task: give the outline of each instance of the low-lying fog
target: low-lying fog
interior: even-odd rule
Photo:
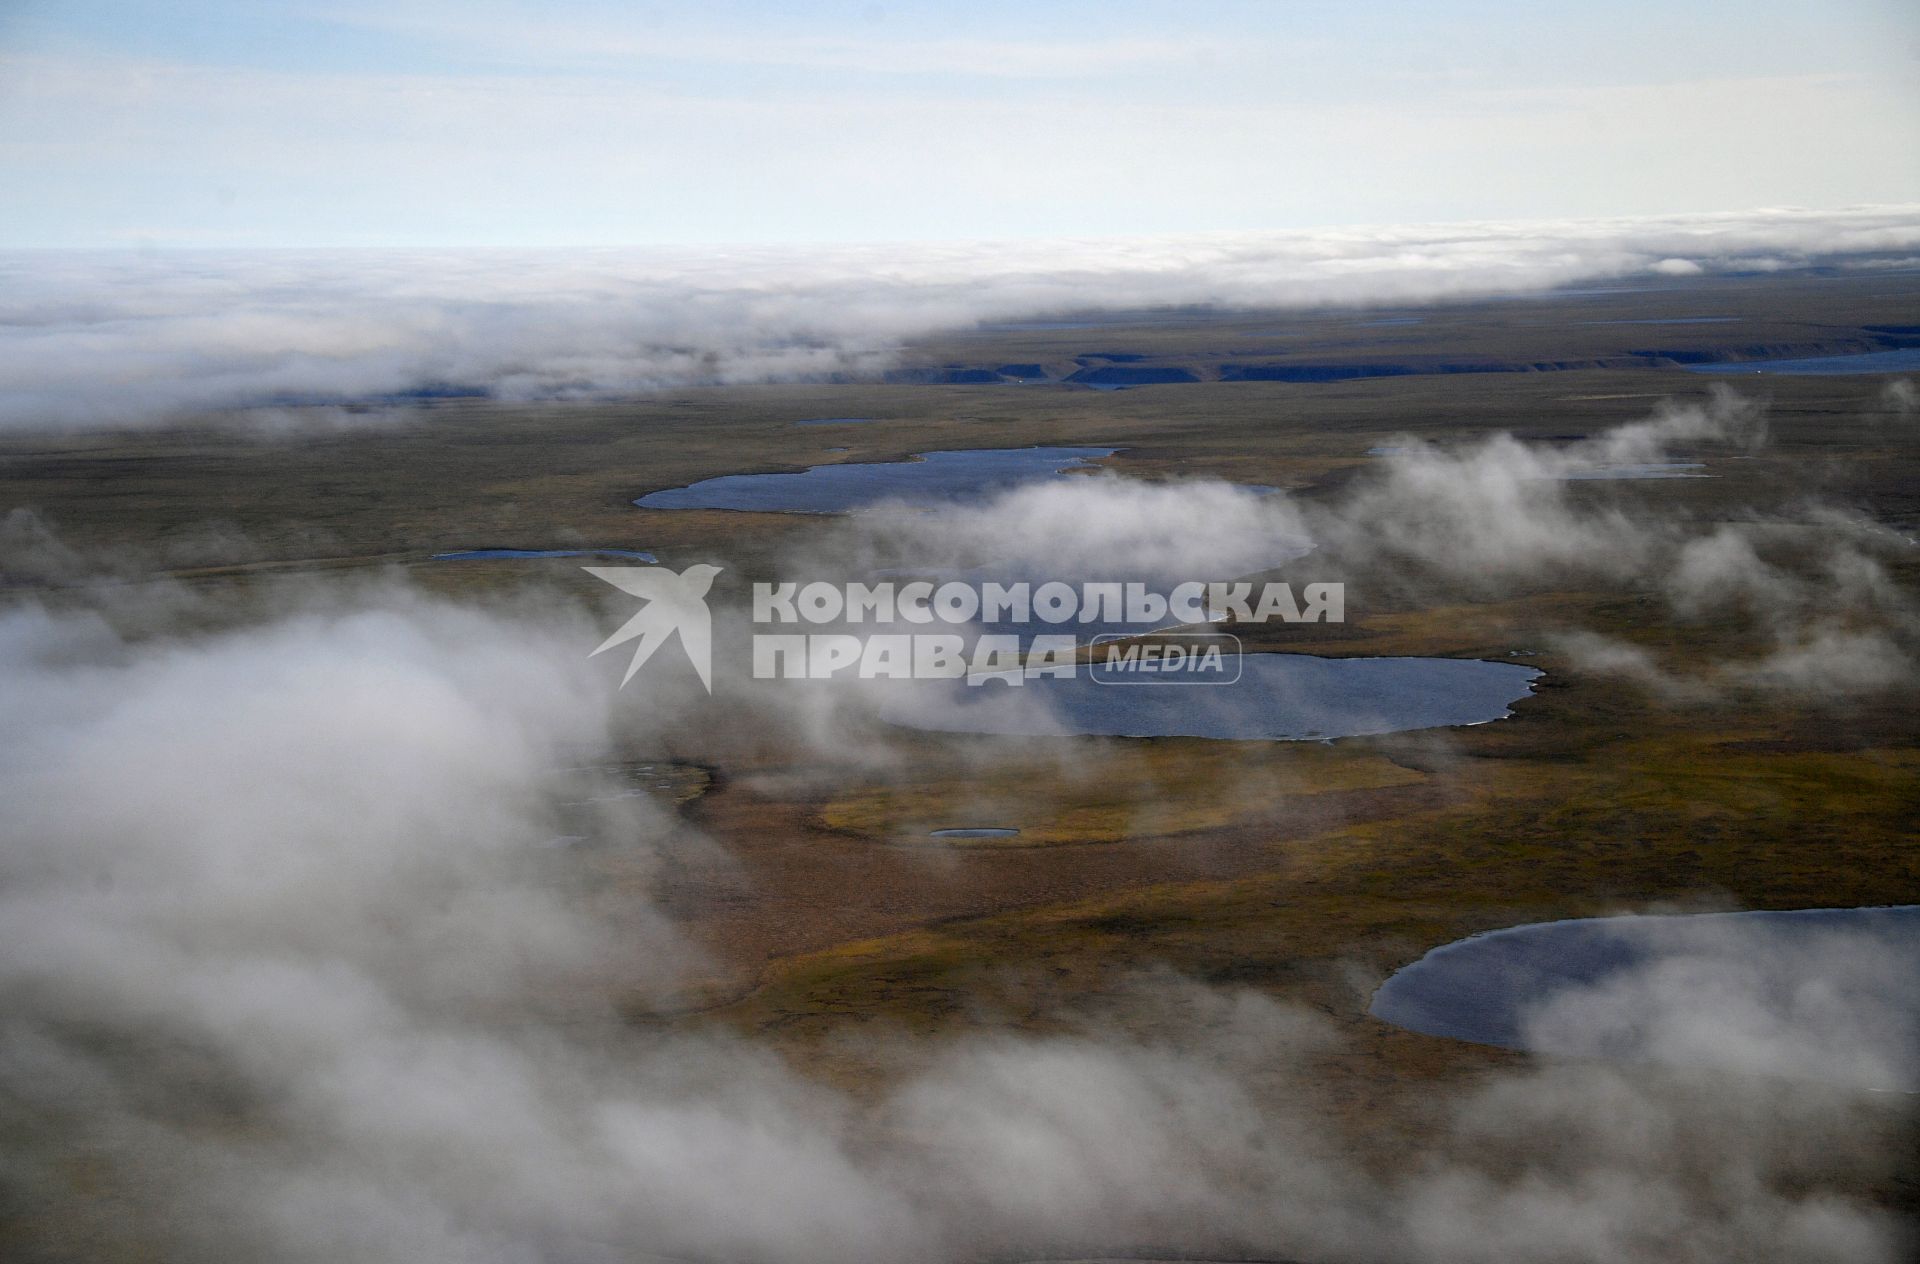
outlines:
[[[1370,1011],[1387,1021],[1431,1034],[1550,1053],[1788,1075],[1880,1091],[1920,1093],[1920,905],[1893,908],[1831,909],[1578,919],[1510,928],[1443,946],[1392,976],[1375,997]]]
[[[708,701],[688,680],[644,674],[618,693],[618,665],[585,657],[606,621],[563,595],[532,588],[523,601],[449,602],[388,580],[264,586],[231,603],[159,584],[67,589],[56,606],[25,596],[0,612],[0,1089],[10,1141],[0,1174],[17,1225],[13,1257],[295,1260],[939,1260],[1153,1249],[1329,1260],[1897,1260],[1912,1244],[1890,1217],[1822,1184],[1890,1170],[1910,1121],[1905,1103],[1795,1079],[1805,1066],[1752,1044],[1738,1077],[1548,1061],[1490,1073],[1433,1116],[1427,1152],[1382,1172],[1341,1124],[1316,1075],[1350,1030],[1321,1015],[1238,989],[1147,977],[1104,1019],[1065,1019],[1062,1035],[874,1036],[900,1074],[860,1095],[810,1081],[750,1038],[625,1026],[614,1005],[668,997],[705,967],[702,952],[641,888],[618,919],[581,904],[556,847],[586,769],[653,748],[682,725],[739,724],[825,760],[885,765],[896,757],[864,694],[793,683]],[[869,514],[832,524],[814,547],[841,564],[956,563],[980,555],[1061,565],[1121,552],[1167,570],[1255,572],[1301,532],[1364,573],[1470,594],[1548,574],[1639,582],[1679,621],[1758,610],[1765,640],[1758,658],[1677,663],[1570,628],[1560,648],[1568,663],[1682,697],[1762,688],[1821,706],[1913,684],[1919,620],[1885,563],[1912,543],[1837,509],[1796,513],[1792,550],[1777,548],[1782,522],[1697,523],[1623,512],[1599,489],[1544,476],[1573,457],[1503,437],[1445,452],[1410,442],[1328,507],[1218,485],[1081,478],[1020,488],[954,516]],[[1762,410],[1724,393],[1592,440],[1610,461],[1662,461],[1674,444],[1748,451],[1765,442]],[[722,846],[610,779],[605,802],[641,858]],[[1685,1003],[1686,978],[1647,1023],[1684,1023],[1687,1042],[1745,1040],[1751,1016]],[[0,542],[36,569],[87,567],[16,515]],[[1127,1015],[1178,1014],[1162,1039],[1128,1034]],[[1865,1058],[1874,1023],[1833,1026]],[[1828,997],[1823,1016],[1874,1002],[1856,989]]]
[[[15,252],[0,257],[0,429],[85,429],[174,421],[210,410],[247,409],[256,425],[381,425],[389,412],[289,406],[392,402],[479,390],[503,399],[598,397],[696,384],[827,380],[880,373],[907,339],[1040,313],[1196,305],[1255,308],[1402,304],[1546,290],[1584,280],[1773,270],[1816,262],[1866,265],[1920,250],[1920,221],[1909,206],[1829,212],[1775,211],[1657,218],[1460,224],[1130,239],[731,251],[320,251],[121,253]],[[1020,328],[1065,328],[1081,322],[1022,322]]]

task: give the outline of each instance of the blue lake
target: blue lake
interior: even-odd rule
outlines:
[[[1730,1066],[1799,1074],[1883,1088],[1920,1089],[1920,1005],[1920,906],[1574,919],[1517,926],[1442,945],[1394,974],[1375,994],[1369,1010],[1376,1018],[1413,1031],[1501,1047],[1674,1064]],[[1699,1016],[1714,1017],[1732,1036],[1689,1026]],[[1878,1064],[1859,1065],[1866,1047],[1881,1054]]]
[[[621,558],[653,564],[657,562],[657,558],[649,552],[608,548],[566,549],[547,549],[543,550],[491,548],[440,553],[433,555],[433,560],[447,561],[595,557]]]
[[[1586,321],[1577,323],[1590,326],[1632,326],[1699,325],[1737,322],[1740,318],[1727,316],[1692,316],[1685,317],[1643,318],[1599,320]]]
[[[929,731],[1029,736],[1195,737],[1234,740],[1320,740],[1487,722],[1510,715],[1509,705],[1529,696],[1539,670],[1513,663],[1431,658],[1331,658],[1286,654],[1241,655],[1229,683],[1162,680],[1153,683],[1085,665],[1071,678],[1033,677],[1016,686],[1001,680],[904,682],[882,711],[889,722]]]
[[[1890,373],[1920,370],[1920,346],[1882,351],[1818,357],[1757,360],[1736,363],[1689,365],[1687,371],[1696,373],[1727,374],[1833,375]]]
[[[1659,287],[1649,286],[1567,286],[1538,291],[1491,295],[1484,301],[1526,302],[1570,298],[1600,297],[1617,294],[1636,294],[1656,292]]]
[[[976,499],[1025,484],[1053,479],[1113,454],[1114,448],[1035,447],[1031,448],[926,452],[902,462],[828,464],[796,472],[724,475],[687,486],[656,491],[634,501],[639,507],[653,509],[700,509],[831,514],[854,511],[893,498],[922,504]]]

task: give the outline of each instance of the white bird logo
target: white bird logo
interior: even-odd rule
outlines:
[[[640,638],[621,684],[623,688],[639,669],[675,632],[707,691],[711,694],[711,616],[704,599],[721,567],[698,563],[677,574],[666,567],[585,567],[581,569],[648,603],[588,656],[592,657],[629,640]]]

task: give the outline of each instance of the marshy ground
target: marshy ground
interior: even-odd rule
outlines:
[[[772,734],[693,726],[661,747],[625,751],[631,783],[713,842],[655,868],[612,847],[571,848],[542,863],[574,867],[585,898],[616,905],[624,888],[663,907],[709,957],[699,982],[671,1004],[606,981],[635,1028],[746,1031],[813,1076],[858,1094],[878,1092],[892,1071],[860,1032],[946,1036],[1049,1029],[1090,1014],[1149,1039],[1175,1039],[1190,1015],[1128,1004],[1129,988],[1155,971],[1254,990],[1318,1011],[1345,1036],[1320,1066],[1324,1104],[1383,1164],[1418,1146],[1432,1107],[1525,1055],[1400,1031],[1367,1016],[1373,986],[1435,945],[1500,926],[1650,907],[1784,909],[1920,902],[1920,718],[1910,689],[1852,699],[1734,690],[1696,698],[1596,673],[1565,645],[1570,628],[1635,647],[1673,671],[1760,653],[1760,621],[1676,619],[1634,578],[1486,590],[1351,574],[1347,624],[1278,630],[1253,647],[1326,655],[1514,659],[1545,674],[1508,719],[1473,727],[1316,742],[1001,738],[892,730],[890,766],[827,758]],[[1912,328],[1920,276],[1854,275],[1694,280],[1638,289],[1394,311],[1157,314],[981,329],[910,348],[893,382],[691,390],[632,400],[519,405],[460,399],[424,402],[410,423],[356,432],[240,437],[220,418],[198,429],[0,439],[0,504],[31,507],[68,548],[137,585],[159,575],[198,591],[242,594],[266,576],[333,583],[400,566],[423,588],[458,595],[550,588],[598,602],[597,583],[566,558],[430,561],[449,549],[645,549],[669,566],[724,563],[720,592],[740,589],[831,523],[785,514],[635,508],[636,497],[722,475],[901,459],[915,452],[1047,445],[1119,449],[1096,464],[1144,480],[1207,476],[1284,488],[1307,504],[1339,497],[1382,459],[1367,452],[1407,436],[1446,447],[1502,431],[1543,438],[1594,434],[1708,390],[1696,362],[1882,351]],[[1757,377],[1740,385],[1766,402],[1769,442],[1748,454],[1676,452],[1712,477],[1618,482],[1568,492],[1696,528],[1838,504],[1910,537],[1920,531],[1920,421],[1884,401],[1885,376]],[[1845,1191],[1913,1210],[1913,1176],[1896,1168],[1834,1174]],[[57,571],[9,575],[8,599],[77,600]],[[1279,575],[1328,579],[1338,555],[1298,558]],[[933,831],[980,824],[1018,829],[1011,836],[937,839]],[[1905,591],[1920,589],[1920,556],[1888,567]]]

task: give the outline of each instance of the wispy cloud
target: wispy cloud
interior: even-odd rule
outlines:
[[[1092,30],[1074,38],[1040,36],[1003,26],[994,36],[937,36],[891,33],[871,24],[863,31],[765,33],[732,29],[723,33],[612,11],[590,21],[564,12],[531,14],[523,10],[465,6],[449,9],[418,5],[401,8],[331,8],[313,11],[316,19],[395,35],[513,63],[578,67],[680,62],[726,67],[781,67],[812,71],[849,71],[879,75],[948,75],[994,78],[1071,80],[1233,55],[1234,46],[1213,36],[1181,34],[1115,36]]]
[[[859,1097],[810,1079],[751,1035],[634,1030],[616,1019],[614,1000],[663,999],[703,961],[657,908],[659,858],[699,844],[660,809],[629,798],[610,822],[635,864],[618,912],[574,897],[574,855],[551,844],[587,766],[609,759],[615,690],[579,650],[595,633],[564,601],[480,609],[380,586],[268,592],[254,619],[199,599],[125,637],[101,611],[16,606],[0,614],[0,933],[0,1095],[15,1129],[7,1180],[33,1207],[11,1240],[52,1254],[75,1236],[165,1259],[590,1260],[648,1255],[789,1262],[1101,1255],[1153,1246],[1188,1255],[1590,1262],[1758,1258],[1855,1264],[1901,1259],[1901,1225],[1832,1183],[1895,1170],[1900,1104],[1793,1081],[1676,1078],[1573,1066],[1488,1073],[1443,1113],[1401,1103],[1429,1124],[1417,1161],[1382,1168],[1317,1077],[1347,1038],[1323,1016],[1257,995],[1154,974],[1113,991],[1119,1011],[1060,1017],[1056,1034],[863,1037],[893,1072]],[[1851,990],[1820,1002],[1849,1056],[1870,1057],[1874,998]],[[1687,1013],[1675,1032],[1691,1041],[1729,1039],[1753,1027],[1745,1009]],[[631,719],[650,741],[664,722],[650,693]]]
[[[514,398],[608,395],[693,384],[822,379],[879,372],[904,341],[941,329],[1050,311],[1200,304],[1255,308],[1421,301],[1516,292],[1685,264],[1707,270],[1920,247],[1920,220],[1909,207],[1661,218],[1387,227],[1306,232],[798,250],[217,252],[141,255],[18,252],[0,256],[0,427],[64,429],[160,422],[201,411],[362,398],[454,385]]]

